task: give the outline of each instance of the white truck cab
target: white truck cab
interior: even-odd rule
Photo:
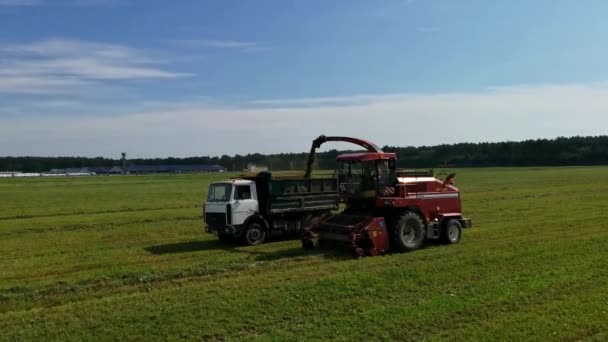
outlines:
[[[248,180],[231,180],[212,183],[210,186],[207,199],[204,208],[204,214],[207,231],[215,233],[221,238],[224,235],[234,235],[236,228],[245,224],[248,218],[258,214],[259,206],[256,186],[255,182]]]

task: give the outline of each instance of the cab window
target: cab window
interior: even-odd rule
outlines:
[[[235,199],[240,200],[251,199],[251,187],[248,185],[240,185],[236,187]]]
[[[212,202],[219,202],[228,201],[231,196],[232,188],[232,184],[222,183],[218,183],[216,184],[212,184],[209,189],[207,201]]]

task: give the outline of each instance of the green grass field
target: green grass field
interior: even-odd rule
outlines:
[[[457,171],[456,184],[462,191],[466,215],[474,219],[474,229],[464,231],[462,242],[454,246],[434,245],[411,253],[390,255],[353,260],[339,253],[329,255],[301,250],[299,241],[280,241],[254,247],[221,246],[213,236],[204,233],[200,210],[209,182],[219,175],[142,176],[33,179],[0,179],[0,340],[141,340],[160,339],[223,340],[246,339],[277,340],[607,340],[608,335],[608,167],[571,168],[480,169]]]

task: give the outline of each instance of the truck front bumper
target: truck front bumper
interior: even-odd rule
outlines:
[[[205,225],[205,230],[208,234],[209,233],[217,235],[219,234],[228,235],[239,236],[240,234],[240,229],[237,228],[239,227],[233,226],[220,227]]]

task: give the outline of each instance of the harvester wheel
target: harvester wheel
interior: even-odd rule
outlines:
[[[243,243],[250,246],[262,244],[265,240],[266,236],[266,232],[262,225],[256,222],[253,222],[248,225],[242,236]]]
[[[355,248],[354,248],[351,254],[353,258],[358,259],[363,258],[365,255],[365,250],[361,248],[357,247]]]
[[[449,220],[442,226],[441,235],[441,241],[446,244],[455,244],[459,242],[461,238],[462,230],[462,226],[458,220]]]
[[[403,252],[415,250],[420,247],[424,239],[424,224],[420,216],[413,212],[406,212],[400,217],[395,226],[393,232],[393,243],[396,250]]]

